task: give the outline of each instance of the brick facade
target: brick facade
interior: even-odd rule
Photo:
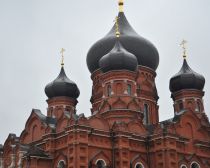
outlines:
[[[99,68],[91,74],[91,78],[93,83],[91,101],[92,105],[91,110],[91,116],[87,117],[83,114],[79,114],[76,110],[77,101],[75,97],[65,96],[58,96],[50,97],[47,101],[48,105],[46,117],[39,109],[33,109],[25,125],[24,129],[19,137],[14,134],[10,134],[4,144],[0,146],[0,168],[87,168],[210,168],[210,124],[205,112],[203,101],[204,91],[197,89],[183,89],[172,93],[173,104],[174,108],[174,117],[170,119],[160,122],[159,117],[158,94],[155,82],[156,74],[155,69],[138,64],[138,68],[134,71],[124,70],[114,70],[103,73]],[[64,68],[62,74],[65,75]],[[124,3],[120,1],[121,6]]]

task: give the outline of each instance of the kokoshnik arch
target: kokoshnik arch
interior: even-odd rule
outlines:
[[[186,55],[186,40],[182,43],[184,60],[180,71],[170,79],[169,87],[173,101],[174,111],[174,117],[165,121],[159,122],[158,94],[155,83],[156,71],[159,64],[159,55],[155,46],[149,41],[137,34],[135,30],[130,25],[123,11],[124,1],[119,0],[119,12],[113,27],[107,35],[95,43],[90,49],[87,55],[87,65],[91,74],[91,78],[93,83],[91,100],[92,106],[91,110],[92,116],[86,117],[82,114],[78,115],[76,111],[77,99],[80,94],[79,89],[75,83],[67,77],[64,67],[63,57],[62,59],[61,70],[57,78],[50,83],[45,88],[45,92],[48,98],[47,101],[48,105],[46,117],[39,109],[33,109],[25,125],[25,128],[19,137],[14,134],[10,134],[3,145],[0,145],[0,168],[44,168],[48,167],[55,168],[210,168],[210,126],[209,121],[205,113],[203,102],[205,78],[192,70],[187,62]],[[62,57],[64,50],[62,49]]]

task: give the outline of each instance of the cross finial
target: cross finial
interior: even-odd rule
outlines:
[[[119,0],[118,4],[119,6],[119,12],[123,12],[124,10],[123,11],[124,4],[124,0]]]
[[[185,60],[187,56],[186,53],[186,47],[187,41],[185,40],[183,40],[180,45],[181,45],[181,46],[183,49],[183,57]]]
[[[121,37],[120,36],[119,24],[118,20],[119,22],[119,18],[120,17],[116,16],[115,21],[116,32],[115,33],[117,38]]]
[[[64,55],[65,49],[63,47],[60,52],[62,57],[61,64],[62,68],[64,65]]]

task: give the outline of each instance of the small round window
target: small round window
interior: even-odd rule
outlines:
[[[106,166],[106,164],[104,160],[98,160],[96,163],[97,168],[105,168]]]
[[[136,168],[144,168],[143,164],[141,163],[137,163],[135,167]]]
[[[198,163],[194,162],[191,164],[191,168],[200,168],[200,165]]]
[[[59,161],[57,168],[65,168],[66,166],[65,167],[65,163],[62,159],[61,161]]]
[[[181,165],[181,167],[179,168],[187,168],[187,166],[185,165]]]

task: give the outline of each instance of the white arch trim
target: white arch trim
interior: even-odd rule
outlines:
[[[186,168],[188,167],[184,164],[183,164],[179,167],[182,168]]]
[[[59,167],[59,165],[61,162],[65,162],[64,163],[66,166],[66,162],[63,160],[59,160],[58,165],[57,163],[57,167]]]
[[[137,162],[135,165],[135,168],[138,166],[136,165],[140,165],[144,168],[144,166],[141,162]]]
[[[194,163],[198,165],[200,167],[198,168],[202,168],[201,167],[197,162],[193,161],[190,166],[190,168],[191,168]]]
[[[106,160],[101,159],[97,159],[99,160],[96,160],[95,164],[97,164],[98,161],[103,161],[106,167],[107,165],[105,161]]]

